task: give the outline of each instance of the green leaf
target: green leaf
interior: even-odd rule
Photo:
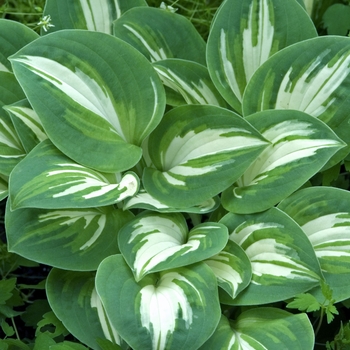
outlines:
[[[2,305],[6,304],[6,301],[11,298],[13,294],[12,291],[15,289],[16,285],[16,278],[9,278],[11,279],[6,279],[0,280],[0,305]]]
[[[143,176],[143,183],[146,190],[149,194],[160,202],[173,207],[190,207],[205,201],[219,193],[232,184],[237,179],[269,143],[249,124],[236,114],[228,110],[214,106],[204,105],[186,105],[174,109],[167,113],[157,128],[150,136],[148,142],[148,152],[154,165],[150,167],[145,168]]]
[[[11,208],[14,209],[26,207],[52,209],[73,208],[82,208],[101,207],[119,202],[128,197],[137,193],[139,186],[139,180],[136,174],[130,172],[125,173],[123,177],[119,174],[104,174],[91,169],[76,163],[59,151],[49,140],[45,140],[34,148],[28,155],[15,169],[11,174],[10,181],[10,188]]]
[[[121,336],[133,349],[153,349],[182,350],[190,348],[195,349],[202,345],[215,329],[220,319],[220,307],[217,295],[217,289],[216,278],[207,265],[203,263],[194,264],[190,266],[148,275],[137,284],[132,273],[120,254],[105,259],[99,267],[96,278],[96,287],[107,314],[112,324]]]
[[[246,253],[251,263],[252,269],[252,280],[248,287],[241,292],[234,300],[221,292],[221,303],[232,305],[256,305],[269,303],[287,299],[304,292],[319,284],[322,273],[312,246],[306,235],[293,220],[279,209],[273,208],[262,213],[247,215],[227,214],[220,222],[228,227],[230,234],[230,239],[238,244]]]
[[[39,37],[38,34],[23,24],[17,22],[4,19],[0,19],[0,45],[1,49],[0,54],[0,71],[8,72],[12,71],[11,63],[8,61],[8,57],[15,53],[24,46],[31,42]]]
[[[48,32],[58,31],[64,29],[85,29],[91,31],[97,31],[112,34],[112,25],[114,20],[118,18],[129,9],[136,6],[147,6],[146,0],[104,0],[100,1],[90,0],[80,0],[76,1],[64,0],[47,0],[45,5],[44,16],[50,15],[54,27],[50,27]],[[41,34],[46,34],[45,30],[42,30]]]
[[[225,209],[237,213],[243,214],[263,211],[272,207],[295,191],[301,186],[312,176],[319,171],[336,152],[345,145],[326,124],[315,118],[302,112],[289,110],[270,110],[256,113],[246,118],[262,135],[266,139],[272,142],[250,166],[236,184],[225,191],[222,196],[222,203]]]
[[[69,333],[60,320],[56,316],[54,312],[50,311],[43,315],[43,319],[38,322],[37,327],[35,333],[36,336],[43,333],[42,329],[45,329],[44,333],[48,335],[53,338],[54,338],[58,337],[62,335],[65,336],[69,334]]]
[[[348,35],[350,28],[350,6],[338,3],[336,3],[326,9],[323,15],[323,25],[327,30],[327,35],[341,35],[345,36]]]
[[[10,337],[14,335],[15,333],[14,328],[8,324],[5,320],[2,320],[0,326],[6,337]]]
[[[224,107],[228,106],[215,87],[209,75],[208,69],[204,66],[195,62],[177,59],[168,59],[155,62],[154,65],[155,69],[159,75],[165,86],[167,86],[180,94],[184,99],[187,104],[208,104]]]
[[[200,348],[200,350],[223,349],[238,349],[271,350],[275,349],[296,350],[312,350],[314,347],[314,334],[312,326],[306,314],[302,314],[294,315],[283,310],[270,307],[263,307],[261,308],[251,309],[244,312],[234,321],[230,321],[223,315],[218,327],[211,338]]]
[[[290,302],[285,306],[288,308],[295,308],[301,311],[311,312],[319,310],[321,306],[318,300],[312,294],[308,293],[300,293],[302,294],[297,294],[292,302]]]
[[[94,274],[87,272],[64,271],[56,269],[52,269],[47,280],[47,295],[50,305],[57,316],[68,330],[72,334],[83,343],[94,349],[99,349],[97,338],[108,339],[114,342],[120,342],[119,336],[110,324],[95,289]]]
[[[280,203],[278,207],[286,213],[301,226],[311,243],[318,259],[326,282],[333,291],[333,297],[336,302],[350,298],[350,208],[350,192],[336,188],[318,187],[312,187],[298,191],[291,196]],[[320,300],[324,299],[320,287],[312,293]]]
[[[196,226],[189,232],[187,226],[184,216],[181,213],[165,214],[145,212],[126,224],[119,233],[118,238],[119,248],[123,256],[135,275],[136,281],[140,281],[147,274],[176,268],[192,264],[201,261],[219,253],[225,246],[228,240],[228,233],[227,228],[223,225],[218,223],[210,222],[203,223]]]
[[[6,106],[2,107],[10,114],[12,122],[14,126],[20,140],[26,153],[28,153],[39,143],[47,138],[46,134],[36,112],[32,108],[27,100],[22,100],[11,105]]]
[[[244,90],[247,84],[256,70],[272,55],[283,48],[296,42],[318,36],[311,20],[303,9],[293,0],[227,0],[221,6],[214,19],[208,40],[207,51],[207,57],[209,72],[217,88],[229,104],[240,113]]]
[[[67,156],[84,165],[104,172],[117,172],[129,169],[140,160],[142,152],[140,144],[158,124],[163,115],[165,103],[165,93],[160,79],[151,64],[138,52],[123,41],[103,33],[79,30],[63,30],[41,38],[30,44],[11,57],[14,71],[33,108],[38,115],[49,138]]]
[[[243,112],[245,116],[262,110],[275,109],[291,109],[305,112],[323,121],[344,141],[349,144],[350,127],[349,118],[350,98],[348,92],[348,87],[350,80],[350,38],[329,36],[324,36],[303,41],[293,45],[275,54],[256,71],[246,89],[243,101]],[[336,164],[349,153],[349,146],[333,157],[331,165]]]
[[[130,44],[140,51],[146,58],[153,62],[170,58],[177,58],[196,62],[206,66],[205,51],[205,43],[191,22],[186,18],[175,13],[156,8],[146,7],[135,7],[127,12],[120,18],[114,22],[114,35]]]
[[[230,240],[229,240],[225,248],[216,255],[204,261],[212,270],[216,276],[218,281],[218,285],[233,299],[243,290],[249,285],[252,275],[252,269],[250,261],[243,249],[236,243]]]
[[[7,237],[9,250],[27,258],[38,262],[63,269],[83,271],[96,270],[100,262],[106,257],[113,254],[119,253],[117,242],[118,232],[123,225],[132,219],[133,215],[129,212],[111,207],[78,209],[36,209],[28,208],[11,211],[8,204],[5,216]]]

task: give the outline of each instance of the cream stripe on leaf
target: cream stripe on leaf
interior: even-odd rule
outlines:
[[[199,350],[223,349],[232,350],[261,350],[282,349],[305,350],[314,350],[314,332],[310,321],[305,313],[298,314],[296,315],[277,308],[269,307],[262,307],[260,308],[252,308],[241,313],[235,321],[231,321],[223,315],[222,316],[217,328],[211,337]]]
[[[167,86],[182,95],[187,104],[209,104],[224,107],[228,106],[213,84],[206,67],[195,62],[177,59],[166,59],[154,63],[154,66],[165,86]]]
[[[117,203],[137,193],[139,186],[139,180],[136,174],[130,172],[126,173],[117,182],[117,176],[110,174],[104,174],[76,163],[60,152],[49,140],[45,140],[33,149],[28,155],[15,169],[11,174],[10,180],[11,196],[11,204],[13,209],[27,207],[51,209],[56,208],[82,208],[99,207]]]
[[[69,331],[72,334],[81,342],[93,349],[100,349],[97,339],[108,339],[115,344],[120,344],[122,341],[117,333],[110,323],[104,311],[99,297],[96,292],[94,280],[95,274],[90,272],[66,271],[53,268],[50,272],[47,280],[46,289],[47,297],[51,307],[55,314]]]
[[[3,106],[9,105],[25,98],[23,91],[12,73],[8,72],[0,71],[0,79],[1,83],[0,92],[0,174],[8,176],[17,163],[18,163],[22,160],[26,153],[16,131],[14,126],[8,113],[4,110]]]
[[[11,105],[6,106],[2,107],[10,114],[12,122],[14,125],[19,138],[24,148],[27,154],[39,143],[48,138],[43,128],[40,120],[35,112],[31,107],[27,100],[22,100]]]
[[[303,112],[288,110],[272,110],[259,112],[249,116],[245,119],[252,124],[271,143],[250,166],[236,184],[223,192],[222,201],[225,208],[236,213],[251,213],[265,210],[273,206],[296,190],[323,167],[334,154],[345,145],[325,123]]]
[[[96,32],[66,30],[43,37],[28,45],[13,56],[11,60],[17,78],[25,92],[30,103],[39,117],[48,136],[59,149],[77,162],[101,171],[116,172],[128,170],[140,160],[142,152],[141,143],[156,126],[162,117],[165,105],[165,94],[163,86],[153,67],[141,54],[124,42],[110,35]],[[80,151],[84,144],[84,152]]]
[[[0,200],[1,200],[5,199],[8,195],[8,177],[0,174]]]
[[[96,290],[101,299],[109,320],[120,336],[134,349],[166,350],[175,350],[198,349],[214,331],[219,321],[221,312],[217,292],[217,285],[215,276],[207,265],[203,263],[193,264],[189,267],[185,267],[147,275],[140,282],[136,282],[130,269],[121,255],[115,255],[107,258],[99,266],[96,277]],[[133,312],[127,307],[120,307],[120,305],[131,305]]]
[[[147,7],[135,7],[127,12],[120,18],[114,22],[114,35],[119,38],[127,42],[138,50],[148,59],[153,62],[170,58],[178,58],[193,61],[206,66],[205,53],[206,44],[193,25],[188,19],[175,13],[157,8]]]
[[[261,110],[274,109],[292,109],[305,112],[324,121],[340,138],[349,144],[350,127],[348,111],[350,107],[350,99],[346,91],[350,80],[350,39],[345,37],[319,37],[295,44],[279,52],[268,60],[254,75],[247,87],[243,102],[243,112],[246,116]],[[350,149],[347,147],[340,151],[332,161],[332,165],[344,158]]]
[[[197,205],[216,195],[232,184],[269,143],[249,124],[235,113],[215,106],[203,105],[186,105],[174,109],[167,113],[157,128],[150,136],[148,143],[148,152],[155,167],[146,167],[143,176],[143,183],[146,190],[150,195],[162,203],[176,207],[188,207]]]
[[[0,72],[12,72],[11,64],[8,57],[16,53],[20,49],[32,41],[39,37],[37,33],[29,28],[25,25],[21,23],[14,21],[10,21],[1,17],[0,22],[0,45],[1,49],[0,54]]]
[[[348,204],[350,200],[350,192],[336,188],[320,187],[314,187],[312,188],[304,189],[297,192],[280,203],[278,207],[292,217],[301,227],[309,239],[314,249],[327,284],[329,285],[333,292],[333,297],[337,302],[346,299],[350,298],[350,210]],[[315,292],[321,299],[322,293],[319,287]]]
[[[242,248],[237,244],[231,240],[229,240],[225,248],[218,254],[204,261],[212,270],[216,276],[218,281],[218,285],[234,299],[237,295],[249,285],[252,275],[252,270],[250,261]]]
[[[219,253],[225,246],[228,240],[228,234],[227,229],[224,225],[212,222],[208,222],[200,224],[188,231],[187,225],[185,219],[182,214],[171,214],[151,213],[147,212],[138,216],[123,227],[118,236],[119,248],[123,256],[135,275],[136,282],[140,280],[147,274],[188,265],[201,261]]]
[[[132,219],[133,215],[128,211],[124,211],[109,206],[101,208],[68,209],[41,209],[25,208],[14,211],[6,210],[6,227],[9,250],[34,261],[64,269],[83,271],[96,270],[100,262],[106,257],[119,252],[117,245],[117,234],[122,226]]]
[[[47,0],[45,5],[44,14],[42,15],[50,15],[51,19],[50,23],[54,25],[54,27],[50,27],[46,33],[43,29],[41,35],[64,29],[85,29],[85,30],[102,32],[108,34],[112,34],[113,28],[113,22],[129,9],[138,6],[148,6],[145,0],[90,0],[79,0],[75,1],[59,0]]]
[[[220,203],[220,197],[216,196],[198,204],[194,206],[185,208],[176,208],[164,204],[159,201],[146,192],[146,191],[142,189],[135,195],[125,200],[124,203],[123,209],[145,209],[154,211],[159,212],[167,212],[165,213],[174,212],[181,212],[203,214],[212,212],[219,207]]]
[[[256,70],[272,55],[283,48],[302,40],[308,39],[318,35],[311,20],[301,6],[294,1],[276,0],[227,0],[223,4],[216,15],[209,35],[207,49],[207,57],[209,72],[217,88],[225,99],[236,111],[240,112],[245,87]]]
[[[308,238],[301,228],[286,214],[276,208],[272,208],[260,214],[242,215],[228,213],[220,222],[228,227],[231,240],[238,244],[246,253],[252,265],[252,280],[248,287],[241,292],[234,300],[226,294],[220,293],[220,299],[224,304],[239,305],[258,305],[287,299],[299,293],[305,292],[318,284],[322,274],[315,252]]]

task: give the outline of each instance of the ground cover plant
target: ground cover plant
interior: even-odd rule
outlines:
[[[1,349],[100,349],[313,349],[319,345],[331,349],[345,349],[350,340],[347,310],[350,294],[350,200],[347,178],[341,174],[348,166],[350,123],[350,37],[318,35],[323,29],[312,20],[328,11],[294,0],[224,0],[216,11],[208,31],[198,32],[192,21],[180,14],[187,7],[176,3],[147,4],[145,0],[87,1],[47,0],[39,24],[40,34],[18,22],[0,19],[0,118],[0,159],[1,199],[7,198],[5,212],[6,243],[2,243],[0,295]],[[50,271],[47,278],[20,279],[17,273],[23,265],[32,271]],[[35,326],[35,339],[19,334],[15,320],[20,316],[26,326]],[[36,296],[34,303],[22,310],[22,303],[33,300],[31,293]]]

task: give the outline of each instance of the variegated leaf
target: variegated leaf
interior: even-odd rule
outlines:
[[[136,50],[124,42],[107,34],[89,31],[65,30],[43,37],[28,45],[14,55],[11,59],[16,76],[24,90],[31,105],[39,117],[48,136],[61,151],[76,161],[84,165],[101,171],[114,172],[128,170],[140,160],[142,152],[140,144],[158,124],[163,115],[165,104],[165,95],[162,83],[152,65]]]
[[[124,257],[134,274],[136,281],[140,281],[147,274],[180,267],[201,261],[219,253],[226,246],[228,239],[228,233],[227,228],[223,225],[218,223],[210,222],[203,223],[196,226],[189,232],[187,226],[186,221],[183,215],[179,213],[167,214],[145,212],[126,224],[121,230],[118,236],[119,248]]]
[[[247,117],[246,120],[252,124],[271,143],[250,166],[236,184],[225,191],[222,197],[222,204],[227,210],[237,213],[248,213],[259,212],[270,208],[295,191],[323,167],[334,154],[345,145],[325,123],[302,112],[291,110],[270,110],[256,113]]]
[[[208,40],[207,51],[208,68],[214,83],[222,95],[234,109],[240,112],[245,87],[256,70],[272,55],[283,48],[296,42],[317,36],[316,30],[311,20],[301,6],[294,1],[278,0],[226,0],[217,13],[212,26]]]
[[[0,83],[1,81],[0,90],[0,174],[7,176],[10,174],[15,165],[23,159],[26,153],[17,134],[13,124],[9,115],[3,108],[3,106],[14,103],[26,97],[25,96],[14,75],[9,72],[0,71]]]
[[[24,149],[28,153],[39,143],[48,138],[37,115],[35,111],[31,107],[27,100],[22,100],[11,105],[2,107],[10,114],[12,122],[20,139]]]
[[[5,213],[6,222],[6,230],[9,250],[34,261],[59,268],[80,271],[87,271],[96,270],[100,262],[107,256],[118,253],[117,238],[118,232],[122,226],[132,219],[133,215],[127,211],[117,210],[112,207],[77,209],[37,209],[27,208],[11,211],[9,202]]]
[[[314,249],[326,281],[333,291],[333,298],[338,301],[350,298],[350,192],[336,188],[320,187],[313,187],[298,191],[280,203],[279,208],[285,212],[299,224],[309,239]],[[315,292],[322,298],[320,288]]]
[[[269,143],[249,124],[236,114],[226,109],[207,105],[186,105],[174,109],[167,113],[157,128],[150,136],[148,143],[148,151],[155,168],[147,167],[144,172],[143,183],[146,191],[160,202],[173,207],[190,207],[205,201],[219,193],[229,186],[241,176],[244,171]]]
[[[54,268],[51,270],[47,279],[46,288],[47,297],[51,307],[54,312],[68,330],[72,334],[83,343],[95,350],[99,350],[98,338],[107,339],[117,344],[121,344],[122,340],[110,322],[101,303],[101,301],[96,292],[94,280],[94,273],[87,272],[65,271]]]
[[[165,60],[157,61],[154,66],[165,86],[167,86],[180,94],[184,99],[187,104],[207,104],[225,107],[227,107],[226,103],[215,87],[210,77],[206,67],[198,63],[191,61],[176,59],[167,59]]]
[[[32,41],[38,38],[38,34],[23,24],[18,22],[4,19],[0,19],[0,48],[1,46],[0,55],[0,71],[8,72],[12,71],[11,63],[8,59],[8,57],[16,53],[20,49]],[[0,81],[2,82],[2,78]]]
[[[65,0],[46,0],[44,12],[44,16],[50,16],[53,27],[46,28],[48,30],[42,30],[41,34],[45,34],[64,29],[83,29],[91,31],[95,31],[112,34],[113,30],[113,21],[120,17],[126,11],[133,7],[140,6],[147,6],[146,0],[79,0],[75,1]]]
[[[96,288],[111,324],[125,341],[134,349],[166,350],[175,350],[196,349],[202,345],[214,331],[220,319],[220,307],[217,295],[217,285],[215,276],[207,265],[203,263],[192,264],[191,266],[148,275],[137,284],[132,273],[120,254],[105,259],[99,267],[96,277]]]
[[[348,86],[350,82],[350,39],[345,37],[329,37],[325,36],[304,41],[293,45],[281,51],[269,59],[254,75],[246,89],[243,102],[243,112],[246,116],[261,110],[276,109],[291,109],[303,111],[325,122],[345,142],[350,143],[350,127],[349,118],[350,98],[348,92]],[[335,164],[349,152],[350,148],[347,147],[339,153],[331,164]]]
[[[184,17],[166,10],[148,7],[135,7],[126,13],[114,23],[114,35],[130,44],[140,51],[146,58],[153,62],[170,58],[178,58],[197,62],[206,66],[205,51],[206,44],[190,21]]]
[[[231,298],[235,298],[239,293],[249,285],[252,275],[252,270],[250,261],[242,248],[236,243],[230,240],[229,240],[225,248],[218,254],[204,261],[212,270],[216,276],[218,281],[218,285],[229,294]]]
[[[313,248],[305,233],[288,215],[274,207],[267,211],[259,214],[245,215],[227,214],[220,222],[228,227],[230,234],[230,239],[243,248],[252,265],[252,280],[248,287],[233,299],[222,293],[220,299],[222,303],[236,305],[256,305],[269,303],[287,299],[312,288],[318,284],[322,274]]]
[[[34,148],[22,162],[11,172],[10,183],[11,203],[12,209],[27,207],[49,209],[60,208],[82,208],[101,207],[119,202],[130,196],[138,192],[139,184],[139,180],[136,174],[132,173],[126,173],[122,178],[120,174],[104,174],[83,166],[73,161],[55,148],[49,140],[45,140]]]
[[[223,314],[217,328],[212,336],[199,350],[225,349],[226,350],[272,350],[276,349],[293,350],[314,350],[314,332],[311,324],[306,314],[293,314],[280,309],[269,307],[250,309],[241,313],[235,321],[230,321]]]
[[[0,174],[0,201],[4,199],[8,196],[8,177]]]
[[[145,209],[160,212],[181,212],[203,214],[208,213],[214,211],[220,204],[220,200],[218,196],[209,199],[195,206],[190,207],[186,208],[176,208],[172,207],[160,202],[145,191],[145,190],[141,190],[135,195],[125,200],[124,204],[123,209]]]

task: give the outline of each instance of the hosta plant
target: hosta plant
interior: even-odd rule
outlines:
[[[8,196],[5,219],[9,250],[29,259],[52,267],[46,283],[47,298],[54,313],[74,337],[92,349],[293,349],[313,349],[315,334],[306,312],[321,310],[330,320],[337,311],[334,304],[350,298],[350,193],[337,188],[312,186],[314,176],[345,162],[350,150],[350,38],[337,36],[319,37],[302,1],[290,0],[225,0],[215,15],[206,43],[190,22],[165,4],[158,8],[149,7],[144,0],[59,1],[47,0],[40,36],[21,24],[0,19],[0,70],[1,82],[0,161],[1,197]],[[72,344],[51,349],[76,349]]]

